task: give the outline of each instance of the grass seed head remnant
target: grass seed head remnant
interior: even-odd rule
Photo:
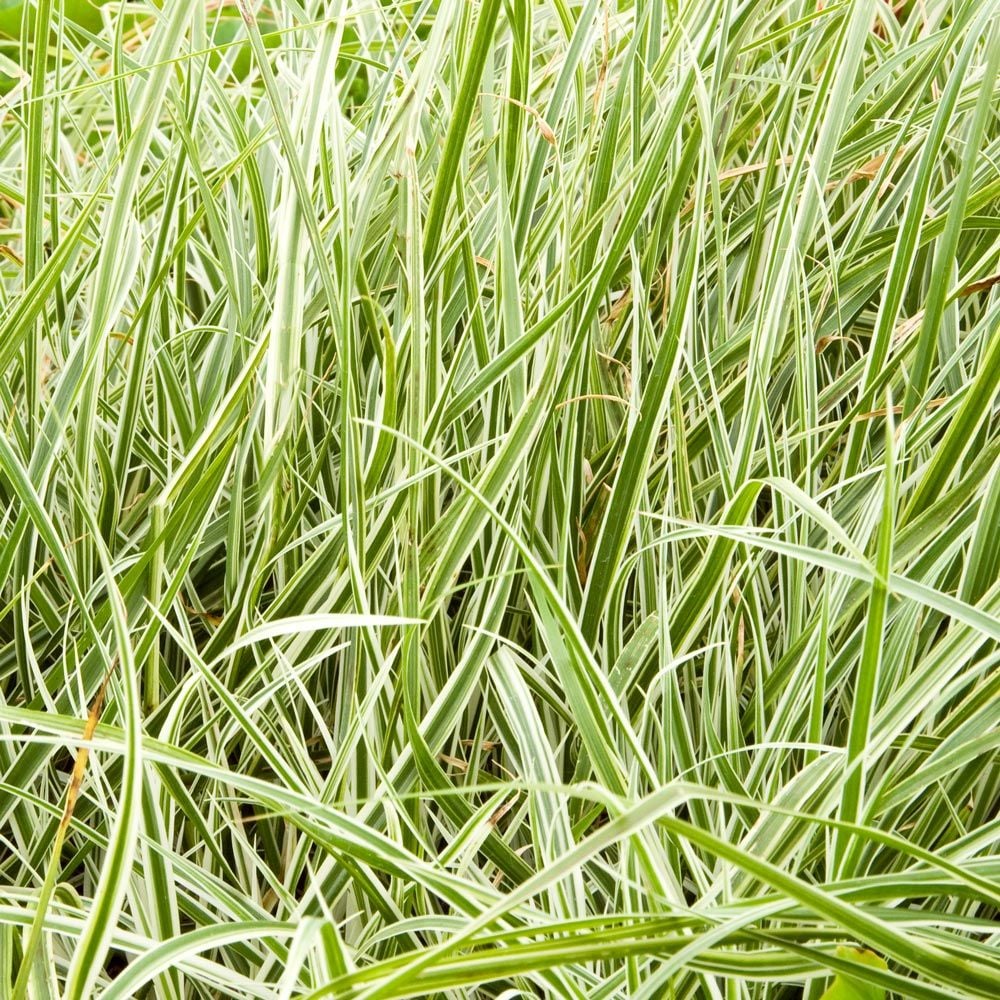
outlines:
[[[0,997],[127,1000],[589,997],[707,1000],[874,1000],[1000,996],[1000,167],[999,0],[268,0],[0,0]]]

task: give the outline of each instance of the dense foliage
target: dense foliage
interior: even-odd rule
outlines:
[[[1000,997],[1000,167],[1000,5],[994,0],[438,0],[1,2],[0,208],[0,996],[51,998],[705,997],[716,1000]]]

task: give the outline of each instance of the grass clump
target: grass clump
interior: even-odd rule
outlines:
[[[1000,420],[1000,128],[997,117],[1000,8],[982,0],[817,3],[794,0],[599,0],[103,4],[76,18],[61,0],[36,0],[7,31],[0,161],[0,583],[0,994],[35,998],[398,997],[955,998],[1000,996],[1000,725]]]

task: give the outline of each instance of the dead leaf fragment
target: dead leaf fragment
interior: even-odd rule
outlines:
[[[489,825],[495,827],[504,816],[511,811],[515,803],[516,799],[513,798],[503,803],[493,812],[488,821]]]
[[[0,257],[4,258],[9,260],[18,266],[23,268],[23,260],[12,247],[6,244],[0,244]]]
[[[967,285],[958,292],[958,297],[963,297],[983,291],[987,290],[1000,282],[1000,272],[986,278],[975,281]]]
[[[859,415],[856,420],[872,419],[886,416],[888,411],[884,408],[880,408]],[[927,412],[934,410],[945,404],[951,398],[947,396],[935,398],[931,400],[927,403],[925,408]],[[901,415],[903,412],[903,405],[896,405],[891,408],[894,415]]]

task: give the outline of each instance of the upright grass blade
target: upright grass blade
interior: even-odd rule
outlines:
[[[879,684],[886,639],[885,624],[889,599],[889,581],[892,563],[896,516],[895,430],[890,396],[886,407],[884,460],[884,487],[879,515],[872,587],[866,614],[861,654],[856,674],[848,732],[845,772],[840,809],[840,819],[852,823],[857,822],[863,810],[866,773],[871,766],[865,756],[871,743],[871,729],[875,706],[879,699]],[[834,846],[832,868],[839,877],[852,877],[857,866],[857,848],[855,844],[845,845],[839,837]]]

